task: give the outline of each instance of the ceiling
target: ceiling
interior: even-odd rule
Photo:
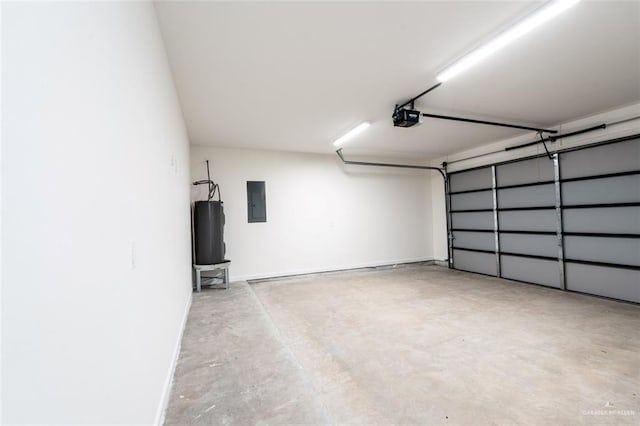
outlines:
[[[462,2],[159,2],[155,6],[192,144],[325,153],[333,152],[332,141],[362,121],[371,121],[371,128],[345,144],[345,153],[420,158],[434,158],[524,133],[517,130],[431,119],[414,128],[394,128],[391,121],[393,107],[436,83],[435,77],[446,65],[541,6],[540,2],[484,1]],[[549,126],[640,101],[640,1],[584,1],[453,79],[415,103],[422,112],[444,113],[537,126]]]

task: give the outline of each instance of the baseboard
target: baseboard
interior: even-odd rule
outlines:
[[[434,259],[434,264],[440,266],[448,267],[449,266],[448,259]]]
[[[183,314],[183,316],[174,350],[171,364],[163,387],[163,391],[161,397],[161,401],[156,414],[154,424],[160,426],[164,424],[165,416],[170,396],[173,379],[180,353],[183,334],[185,329],[192,301],[192,291],[189,291],[189,296]]]
[[[430,262],[434,262],[434,259],[430,258],[413,258],[409,259],[404,259],[396,261],[385,261],[351,265],[350,266],[315,268],[276,272],[241,276],[231,276],[229,281],[250,281],[266,279],[279,278],[293,276],[313,274],[332,272],[349,271],[360,269],[378,267],[387,267],[397,265],[402,265],[414,263]]]

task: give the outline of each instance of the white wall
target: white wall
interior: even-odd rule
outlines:
[[[2,313],[2,293],[3,267],[2,263],[3,259],[2,252],[2,240],[3,236],[1,215],[3,210],[2,197],[2,152],[3,138],[0,133],[0,320],[3,318]],[[2,32],[0,28],[0,127],[2,124],[2,119],[3,115],[2,108],[3,104],[2,99],[2,83],[3,79],[2,60],[3,45],[2,40]],[[0,424],[3,418],[2,389],[3,376],[2,369],[3,362],[2,361],[2,328],[0,323]],[[0,25],[2,21],[2,14],[3,10],[2,3],[0,3]]]
[[[432,227],[433,245],[432,250],[434,254],[434,259],[441,262],[448,261],[447,233],[446,222],[446,210],[444,184],[444,179],[434,179],[431,186],[432,194],[432,221],[431,225]]]
[[[2,21],[3,54],[2,251],[2,421],[6,423],[125,423],[148,424],[159,421],[185,312],[190,300],[189,177],[188,141],[152,5],[139,2],[3,3]]]
[[[210,160],[212,179],[220,184],[226,215],[225,238],[227,246],[227,256],[232,262],[230,270],[231,280],[237,280],[425,260],[432,260],[430,182],[435,172],[398,169],[388,169],[343,165],[335,155],[306,154],[269,151],[244,150],[191,146],[191,167],[193,180],[206,179],[205,159]],[[247,223],[246,184],[248,180],[266,180],[267,223]],[[192,199],[206,199],[206,188],[192,190]]]
[[[444,161],[450,162],[476,156],[480,157],[464,161],[455,162],[448,167],[448,171],[455,171],[517,159],[544,153],[544,149],[540,144],[523,149],[504,151],[504,148],[530,142],[536,139],[536,135],[529,133],[523,136],[499,141],[477,148],[454,154],[435,160],[432,165],[439,165]],[[611,125],[606,128],[564,139],[552,144],[547,144],[550,149],[563,149],[627,136],[640,133],[640,120],[637,119],[623,123]],[[435,259],[442,259],[447,258],[446,214],[443,181],[439,180],[432,180],[433,218],[433,250]],[[640,103],[604,112],[553,127],[559,129],[560,134],[587,128],[602,124],[608,124],[640,116]]]

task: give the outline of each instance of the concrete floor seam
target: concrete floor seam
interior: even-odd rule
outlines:
[[[329,411],[320,394],[294,352],[283,336],[281,330],[276,324],[271,314],[257,294],[253,290],[252,286],[247,283],[246,284],[250,291],[250,293],[256,301],[261,311],[266,317],[268,320],[268,326],[272,331],[277,340],[281,343],[284,349],[285,349],[300,372],[304,383],[311,395],[317,398],[322,410],[322,414],[326,424],[337,424],[330,414]]]

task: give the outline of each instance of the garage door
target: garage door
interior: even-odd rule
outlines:
[[[640,138],[636,138],[563,152],[551,159],[546,156],[484,167],[450,174],[449,211],[452,237],[450,251],[453,268],[520,281],[640,303]]]

